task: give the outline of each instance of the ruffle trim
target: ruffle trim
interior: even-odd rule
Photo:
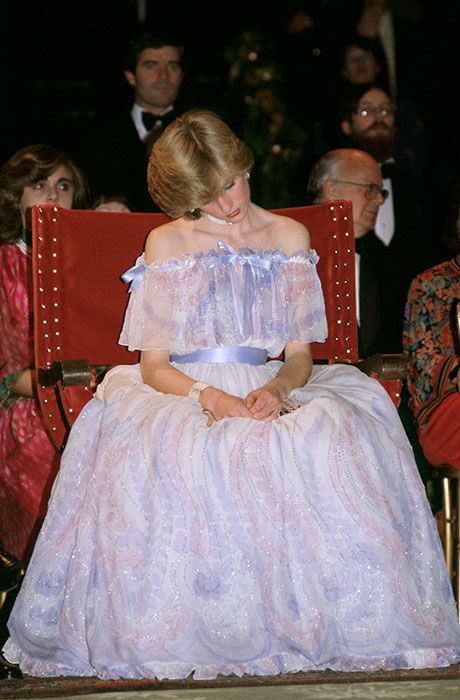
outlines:
[[[149,264],[145,262],[144,253],[137,259],[136,263],[144,265],[146,269],[167,269],[179,267],[186,267],[197,262],[200,262],[206,259],[219,258],[229,258],[230,256],[236,261],[247,256],[256,256],[271,261],[282,263],[287,262],[309,263],[316,265],[319,259],[319,257],[313,248],[309,251],[299,250],[294,253],[289,255],[285,253],[279,248],[272,249],[243,247],[235,249],[219,240],[217,247],[204,252],[197,252],[183,253],[178,256],[169,258],[162,262],[155,261]]]
[[[159,349],[181,354],[204,348],[250,345],[264,348],[273,356],[277,356],[288,341],[323,342],[327,335],[327,328],[321,284],[316,269],[318,258],[315,252],[299,251],[290,257],[278,249],[269,251],[246,249],[236,251],[226,244],[219,244],[219,248],[203,253],[184,254],[177,260],[145,266],[140,257],[135,266],[122,276],[125,282],[130,282],[131,295],[119,340],[119,345],[126,345],[130,351]]]
[[[21,670],[28,675],[38,677],[52,677],[63,676],[92,677],[96,676],[104,680],[131,679],[185,679],[191,677],[196,680],[203,680],[232,675],[239,677],[244,675],[265,676],[314,671],[367,672],[446,667],[460,662],[460,648],[453,646],[413,650],[391,655],[382,655],[369,657],[350,655],[316,663],[300,654],[290,653],[273,654],[262,659],[240,663],[199,665],[177,662],[155,662],[133,666],[124,664],[100,667],[88,665],[83,667],[75,667],[35,660],[20,650],[10,638],[4,649],[5,656],[11,663],[19,663]]]

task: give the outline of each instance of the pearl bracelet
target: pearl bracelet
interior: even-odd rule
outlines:
[[[211,386],[210,384],[200,381],[193,383],[188,393],[188,397],[189,397],[200,403],[199,399],[202,392],[207,388]]]

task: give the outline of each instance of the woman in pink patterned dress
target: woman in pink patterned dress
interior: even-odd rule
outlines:
[[[2,167],[0,177],[0,539],[10,552],[27,562],[39,526],[44,517],[49,490],[55,474],[55,451],[44,429],[34,394],[33,351],[31,308],[31,274],[29,216],[31,207],[36,204],[55,204],[65,208],[82,206],[87,192],[83,176],[66,154],[46,145],[34,145],[20,150]]]

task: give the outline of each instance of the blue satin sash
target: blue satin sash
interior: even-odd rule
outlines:
[[[231,347],[220,347],[209,349],[200,349],[184,355],[171,354],[170,361],[177,363],[192,363],[196,362],[211,363],[240,363],[254,365],[260,365],[265,364],[267,357],[267,352],[263,349],[248,347],[229,346]]]

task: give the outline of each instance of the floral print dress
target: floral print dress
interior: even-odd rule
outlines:
[[[460,418],[460,395],[449,377],[455,370],[460,361],[458,344],[459,339],[455,337],[455,327],[454,316],[456,303],[460,298],[460,266],[458,257],[430,268],[417,276],[411,284],[405,311],[404,330],[404,350],[408,358],[408,384],[411,397],[411,407],[419,430],[423,432],[448,409],[453,412],[450,419],[457,417],[457,428]],[[447,442],[446,426],[439,425],[440,448]]]

